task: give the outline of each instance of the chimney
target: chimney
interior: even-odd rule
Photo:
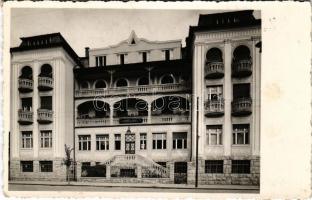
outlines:
[[[89,55],[89,50],[90,48],[89,47],[85,47],[85,57],[87,57],[88,59]]]

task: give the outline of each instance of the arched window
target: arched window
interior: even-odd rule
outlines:
[[[207,62],[222,62],[223,60],[222,55],[222,51],[220,49],[216,48],[212,48],[207,52],[206,56]]]
[[[48,77],[52,78],[53,74],[52,76],[52,69],[51,65],[47,64],[45,64],[41,66],[41,71],[39,75],[39,76],[44,77]]]
[[[119,79],[116,83],[116,87],[127,87],[128,86],[128,82],[124,79]]]
[[[141,77],[138,81],[138,85],[149,85],[149,79],[146,77]]]
[[[81,89],[88,89],[89,87],[89,85],[87,81],[85,81],[81,83],[80,86]]]
[[[166,75],[161,78],[161,84],[170,84],[174,83],[174,78],[172,74],[168,75]]]
[[[20,79],[21,78],[29,79],[31,80],[33,79],[33,75],[32,68],[28,66],[24,66],[21,71]]]
[[[101,80],[97,81],[95,84],[95,88],[106,88],[106,84],[105,81]]]
[[[243,60],[247,59],[247,60],[251,58],[250,53],[250,51],[248,47],[244,45],[239,45],[241,46],[236,47],[233,53],[234,60]]]

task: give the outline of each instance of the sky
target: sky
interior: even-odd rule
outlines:
[[[59,31],[79,56],[84,56],[85,47],[96,48],[106,47],[117,43],[128,38],[133,29],[137,36],[152,41],[177,40],[181,40],[184,47],[185,39],[188,34],[189,26],[197,25],[199,14],[206,14],[220,12],[225,12],[220,10],[154,10],[98,9],[68,9],[18,8],[14,8],[11,13],[11,47],[17,46],[21,43],[20,37],[24,37],[52,33]],[[260,14],[256,12],[255,17],[259,18]]]

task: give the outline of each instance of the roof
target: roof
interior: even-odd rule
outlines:
[[[67,42],[60,33],[50,33],[52,34],[47,34],[34,36],[28,37],[21,37],[22,42],[19,47],[14,47],[10,49],[10,52],[18,52],[31,50],[44,49],[49,48],[62,47],[76,63],[77,65],[81,65],[81,62],[79,57],[76,53]]]

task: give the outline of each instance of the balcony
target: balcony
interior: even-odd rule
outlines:
[[[53,78],[47,77],[38,77],[38,90],[43,91],[48,91],[53,89]]]
[[[75,93],[75,97],[79,98],[80,97],[84,97],[105,96],[123,95],[134,94],[143,94],[160,93],[175,92],[179,92],[192,89],[191,88],[191,87],[184,84],[165,84],[161,85],[144,85],[140,86],[124,87],[115,88],[103,89],[84,89],[76,90]]]
[[[110,119],[108,118],[77,118],[76,122],[76,126],[79,127],[84,127],[101,126],[110,125]]]
[[[208,79],[215,79],[222,78],[224,75],[224,66],[223,62],[208,62],[210,63],[206,63],[205,70],[205,78]]]
[[[191,119],[189,115],[162,115],[158,116],[152,116],[151,121],[152,123],[159,124],[176,123],[190,123],[191,121]]]
[[[52,110],[44,109],[38,109],[37,111],[38,117],[37,122],[38,120],[38,123],[42,124],[46,124],[54,122],[53,121],[53,112]]]
[[[28,125],[33,123],[33,112],[29,110],[24,110],[20,109],[19,111],[18,109],[18,122],[22,125]]]
[[[243,116],[250,115],[252,112],[252,102],[251,98],[241,98],[237,99],[234,99],[232,103],[232,115],[235,116]]]
[[[222,100],[208,100],[205,104],[205,116],[208,117],[218,117],[223,115],[224,113],[224,99],[220,99]]]
[[[19,87],[18,88],[21,93],[24,93],[33,91],[33,80],[24,78],[19,78],[18,85],[19,83]]]
[[[113,125],[117,125],[130,124],[146,124],[148,121],[147,116],[130,116],[128,117],[115,117],[113,120]]]
[[[244,60],[234,61],[232,67],[232,76],[235,77],[240,78],[250,76],[252,73],[252,63],[250,59],[246,59]]]

